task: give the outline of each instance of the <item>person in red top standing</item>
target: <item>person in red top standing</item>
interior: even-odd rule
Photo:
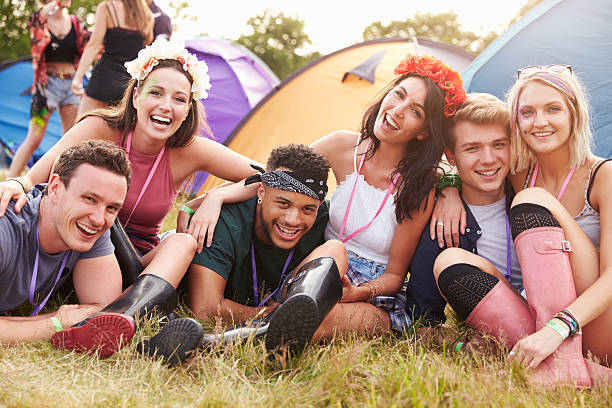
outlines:
[[[80,18],[68,13],[72,0],[42,0],[44,4],[42,8],[32,14],[29,20],[32,62],[34,73],[34,79],[32,87],[31,118],[27,136],[15,154],[8,173],[8,177],[18,177],[38,146],[44,136],[52,111],[58,108],[64,134],[74,123],[81,98],[71,92],[71,82],[83,51],[90,34]]]

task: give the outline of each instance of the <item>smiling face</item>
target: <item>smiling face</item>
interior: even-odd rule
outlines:
[[[397,144],[403,144],[415,138],[422,140],[427,136],[426,125],[425,106],[425,102],[427,94],[427,88],[424,80],[416,77],[408,77],[402,81],[389,91],[382,101],[374,126],[374,135],[382,142]]]
[[[132,100],[137,113],[137,120],[135,132],[143,133],[154,140],[164,142],[175,134],[189,113],[191,98],[191,85],[187,77],[182,73],[173,68],[166,67],[153,70],[146,78],[142,85],[134,90]]]
[[[49,249],[57,245],[58,252],[67,248],[80,252],[87,252],[102,234],[111,227],[122,205],[127,193],[127,184],[125,176],[88,164],[83,164],[75,169],[67,187],[56,173],[52,175],[48,185],[48,197],[52,204],[52,211],[53,235],[50,240],[51,246],[40,244]]]
[[[572,117],[566,98],[557,90],[552,87],[537,81],[531,81],[524,86],[519,96],[517,122],[524,142],[537,154],[544,154],[554,152],[563,147],[569,148],[568,143],[572,127]]]
[[[283,249],[289,249],[294,247],[315,222],[320,201],[304,194],[277,189],[261,184],[258,190],[258,196],[263,203],[257,205],[255,224],[255,233],[262,242]]]
[[[504,182],[509,169],[510,154],[509,139],[506,125],[501,123],[477,124],[467,121],[461,121],[455,125],[452,131],[455,139],[455,151],[445,150],[446,156],[451,164],[457,166],[457,170],[462,180],[462,194],[467,203],[474,205],[486,205],[496,202],[504,196]]]

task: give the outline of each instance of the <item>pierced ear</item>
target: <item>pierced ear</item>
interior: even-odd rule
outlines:
[[[259,183],[259,185],[257,191],[258,202],[260,205],[265,196],[265,189],[263,183]]]

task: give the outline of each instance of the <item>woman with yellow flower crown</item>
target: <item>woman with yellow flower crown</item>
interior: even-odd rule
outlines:
[[[175,290],[196,251],[196,241],[191,235],[178,233],[168,237],[160,246],[157,234],[164,218],[172,207],[180,187],[188,177],[197,171],[205,171],[227,180],[239,181],[253,173],[250,160],[207,138],[197,136],[202,128],[210,134],[200,100],[207,97],[207,90],[211,87],[206,64],[187,52],[181,43],[158,39],[151,45],[140,51],[136,59],[125,65],[132,78],[119,105],[87,114],[22,177],[6,180],[0,183],[0,216],[2,216],[10,200],[16,200],[15,209],[18,213],[26,201],[26,193],[37,183],[43,183],[48,180],[54,160],[67,148],[87,139],[103,139],[124,147],[129,157],[132,168],[131,181],[125,201],[118,216],[135,246],[143,256],[139,259],[145,268],[151,262],[168,265],[166,274],[159,281],[157,276],[141,275],[132,286],[132,291],[139,289],[148,295],[148,301],[164,291],[176,298]],[[158,251],[169,244],[179,248],[181,252]],[[81,228],[75,223],[72,228]]]

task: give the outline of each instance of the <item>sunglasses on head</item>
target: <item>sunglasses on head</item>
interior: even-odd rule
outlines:
[[[561,64],[551,64],[549,65],[542,65],[544,66],[539,65],[529,66],[518,69],[517,74],[517,79],[521,77],[521,75],[526,76],[534,74],[540,72],[562,72],[568,70],[572,75],[573,71],[571,65]]]

